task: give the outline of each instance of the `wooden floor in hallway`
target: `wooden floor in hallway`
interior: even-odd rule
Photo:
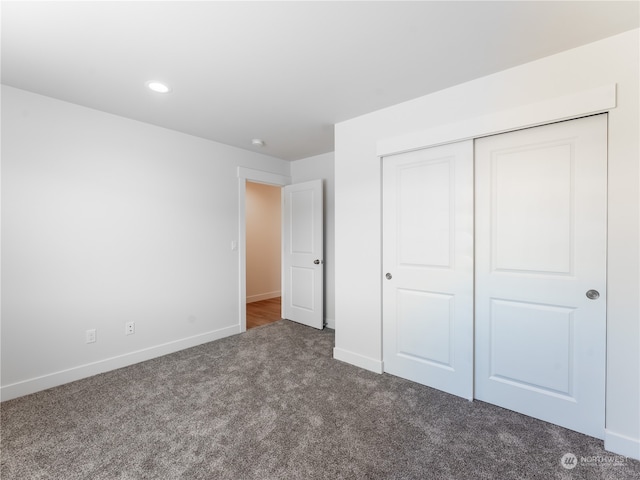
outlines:
[[[265,325],[272,323],[281,319],[281,297],[277,297],[269,299],[255,302],[247,303],[246,308],[246,328],[249,329],[259,326]]]

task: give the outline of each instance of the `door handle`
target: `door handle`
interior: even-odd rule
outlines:
[[[586,293],[587,298],[594,300],[598,299],[600,295],[598,291],[591,289],[593,290],[588,290]]]
[[[386,273],[385,277],[386,277],[387,280],[391,280],[392,278],[392,274],[390,273]]]
[[[323,261],[318,259],[315,259],[313,263],[316,265],[318,265],[322,263],[323,263]]]

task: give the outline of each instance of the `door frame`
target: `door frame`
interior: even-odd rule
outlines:
[[[237,173],[238,181],[238,239],[236,244],[238,255],[239,274],[238,278],[239,284],[239,312],[238,323],[240,333],[246,332],[246,181],[271,185],[281,187],[291,184],[291,177],[243,167],[238,167]],[[235,248],[232,240],[232,250]]]

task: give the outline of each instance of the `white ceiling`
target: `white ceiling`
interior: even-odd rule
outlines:
[[[639,23],[639,1],[435,2],[428,1],[346,2],[214,2],[210,1],[136,2],[129,1],[97,2],[21,1],[2,1],[2,83],[96,109],[289,160],[299,159],[333,150],[333,124],[369,112],[638,27]],[[171,85],[173,92],[164,96],[147,91],[144,82],[161,79]],[[250,142],[253,137],[265,139],[266,147],[253,147]]]

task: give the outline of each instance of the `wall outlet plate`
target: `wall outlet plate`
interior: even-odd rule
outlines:
[[[86,343],[95,343],[96,341],[96,329],[90,329],[86,331],[85,337]]]
[[[127,322],[125,325],[125,335],[131,335],[135,333],[135,322]]]

